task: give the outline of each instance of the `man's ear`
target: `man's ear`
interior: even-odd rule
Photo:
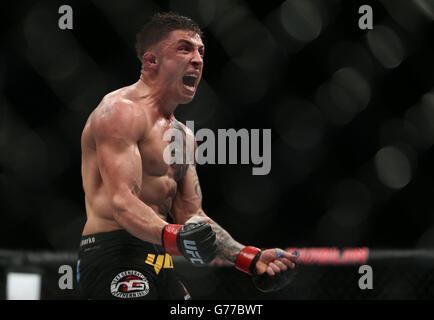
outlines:
[[[156,66],[157,62],[157,58],[155,54],[152,52],[148,51],[143,54],[142,59],[143,64],[144,68],[149,69],[154,69]]]

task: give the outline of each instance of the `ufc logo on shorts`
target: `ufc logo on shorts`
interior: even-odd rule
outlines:
[[[197,252],[196,242],[192,240],[184,240],[184,246],[186,249],[186,253],[191,256],[190,260],[193,264],[197,262],[201,264],[205,264],[204,263],[198,251]]]

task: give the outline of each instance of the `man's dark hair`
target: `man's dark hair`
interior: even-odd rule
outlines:
[[[163,39],[171,32],[175,30],[184,30],[191,31],[198,34],[202,39],[203,34],[198,24],[191,19],[174,12],[167,12],[165,13],[157,13],[153,15],[148,23],[147,22],[136,36],[136,50],[137,56],[141,62],[142,60],[142,56],[150,47]]]

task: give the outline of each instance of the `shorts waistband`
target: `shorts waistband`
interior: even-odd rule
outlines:
[[[89,247],[93,247],[97,246],[101,248],[106,247],[110,247],[114,245],[121,245],[136,246],[142,249],[152,251],[164,253],[165,252],[164,248],[160,245],[150,243],[139,239],[129,233],[125,230],[118,230],[98,233],[82,236],[80,243],[80,249],[84,250]]]

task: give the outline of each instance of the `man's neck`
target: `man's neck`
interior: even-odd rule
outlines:
[[[146,104],[153,106],[161,116],[169,120],[173,115],[178,105],[178,104],[171,102],[164,96],[164,92],[158,92],[158,90],[153,90],[153,87],[145,77],[141,73],[139,81],[136,84],[137,92],[141,99],[145,99]]]

